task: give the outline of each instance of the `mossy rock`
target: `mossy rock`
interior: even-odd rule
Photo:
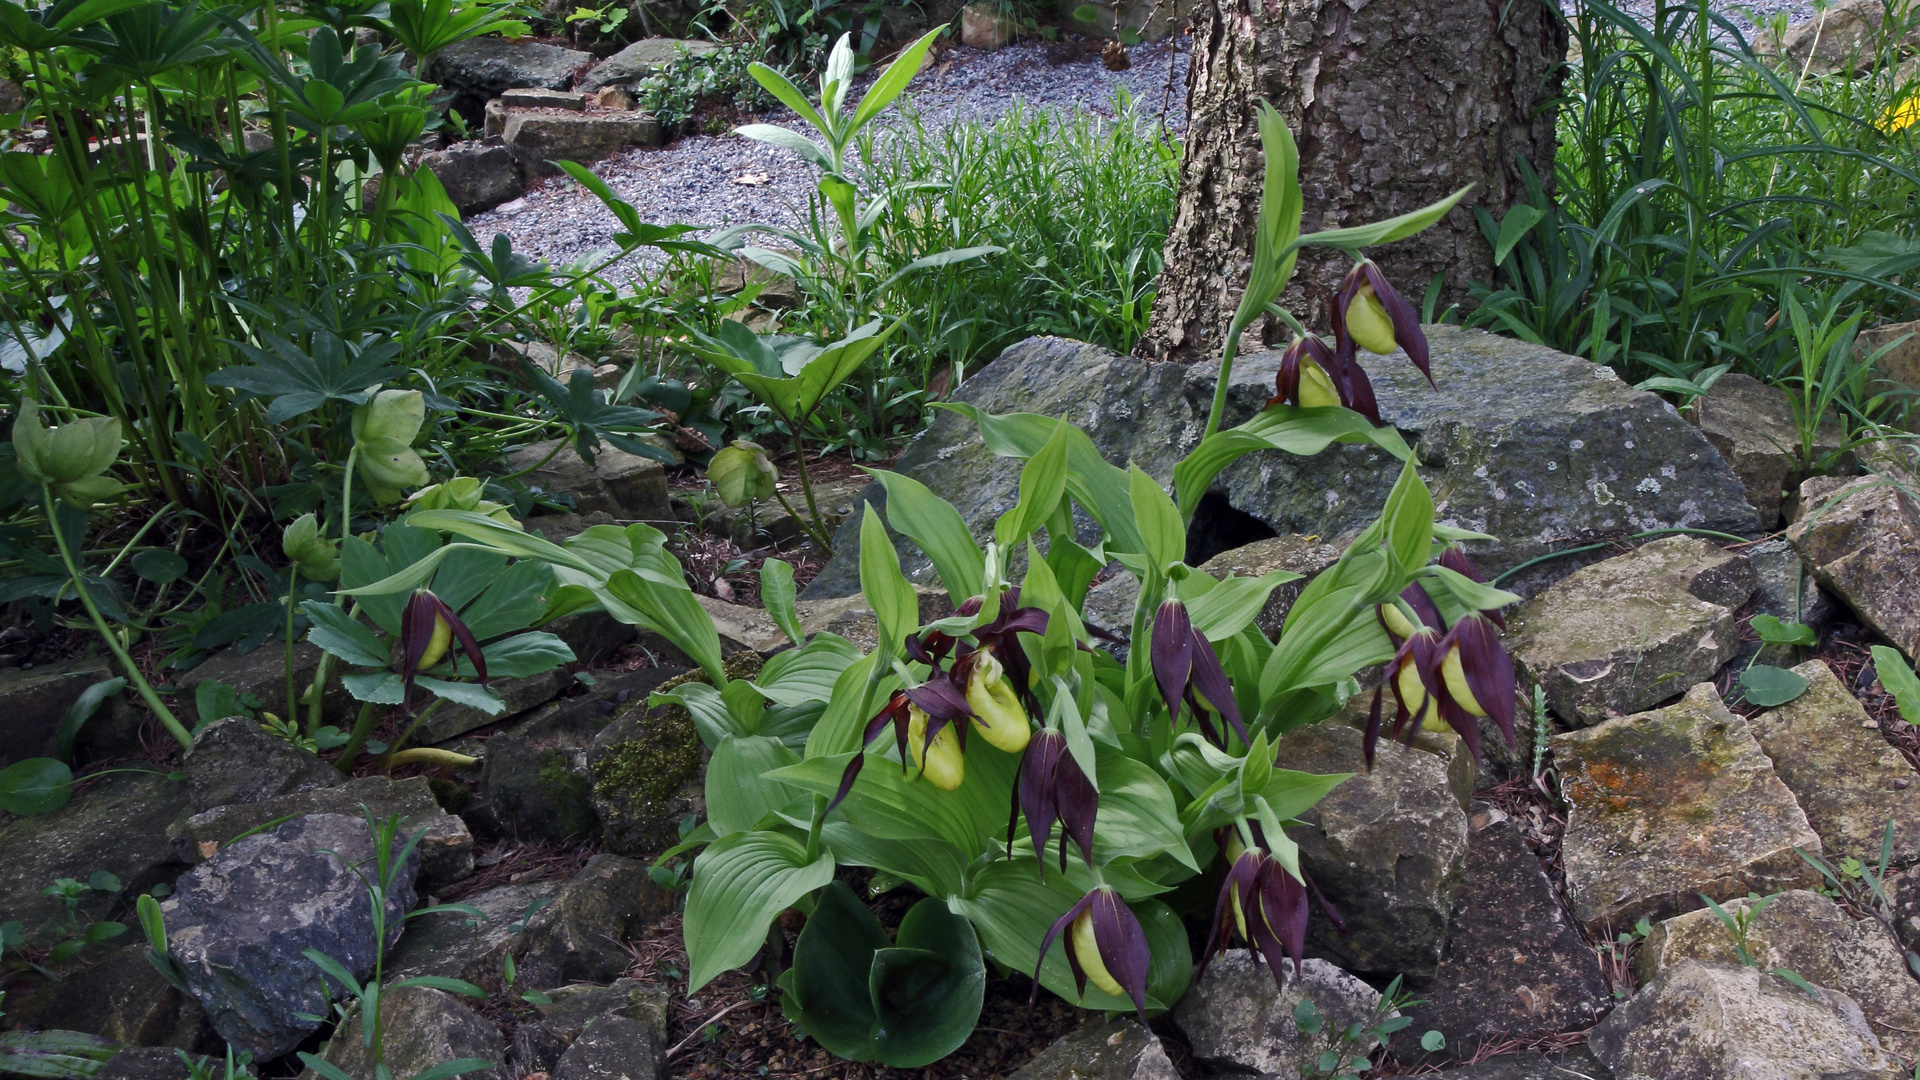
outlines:
[[[702,794],[707,753],[689,712],[677,703],[650,708],[642,701],[614,720],[594,740],[586,755],[592,779],[591,801],[602,827],[603,840],[608,851],[632,856],[661,850],[677,841],[679,821],[705,807]],[[763,660],[756,653],[742,652],[726,659],[724,669],[729,679],[751,679],[758,674]],[[704,672],[694,669],[659,684],[658,693],[689,682],[711,682]]]

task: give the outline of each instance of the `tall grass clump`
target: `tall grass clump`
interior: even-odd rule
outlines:
[[[1584,0],[1566,17],[1573,44],[1559,116],[1560,145],[1549,194],[1543,177],[1529,175],[1529,199],[1499,219],[1476,212],[1497,259],[1496,279],[1477,291],[1469,322],[1613,365],[1627,380],[1690,396],[1727,369],[1745,372],[1824,401],[1856,422],[1903,413],[1908,405],[1878,386],[1852,348],[1857,330],[1888,319],[1911,318],[1920,300],[1909,279],[1920,258],[1914,232],[1915,128],[1901,110],[1915,90],[1911,66],[1902,74],[1899,42],[1920,13],[1898,4],[1855,75],[1815,75],[1788,59],[1756,56],[1747,29],[1705,3],[1656,2],[1650,17],[1638,17],[1602,0]],[[1795,331],[1794,308],[1840,331],[1832,356],[1809,354],[1810,335]]]

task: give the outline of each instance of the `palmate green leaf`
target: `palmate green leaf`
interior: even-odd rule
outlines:
[[[696,992],[719,974],[748,962],[763,946],[769,924],[780,912],[833,879],[834,857],[825,851],[809,863],[804,846],[782,832],[754,831],[724,836],[705,849],[695,861],[693,883],[687,902],[684,933],[691,969],[688,993]]]
[[[800,790],[766,778],[764,774],[800,762],[799,756],[775,739],[759,736],[727,738],[715,750],[707,770],[705,793],[708,819],[717,834],[723,836],[756,828],[768,814],[777,812],[805,797]]]
[[[868,472],[886,490],[885,513],[888,526],[915,543],[932,562],[955,607],[981,592],[985,573],[983,552],[973,539],[959,512],[916,479],[894,472],[868,468]]]
[[[356,700],[378,704],[397,705],[403,702],[403,681],[397,673],[384,671],[341,676],[341,683]]]
[[[475,709],[491,716],[499,716],[507,710],[505,702],[485,688],[476,683],[458,682],[420,675],[415,678],[416,686],[454,704]]]
[[[1127,472],[1107,462],[1084,432],[1069,424],[1065,428],[1067,444],[1067,491],[1109,534],[1112,553],[1146,553],[1134,516]],[[964,414],[979,427],[985,447],[997,456],[1030,459],[1040,451],[1060,427],[1058,419],[1034,413],[989,414],[967,403],[936,401],[935,406]]]
[[[1176,466],[1174,481],[1182,514],[1190,520],[1201,498],[1220,472],[1239,458],[1259,450],[1275,449],[1301,456],[1315,456],[1334,442],[1373,443],[1404,462],[1412,453],[1392,426],[1377,427],[1358,413],[1335,407],[1306,408],[1271,404],[1244,424],[1223,430],[1204,440]]]
[[[330,330],[318,330],[312,335],[311,349],[266,331],[259,333],[265,349],[240,341],[228,342],[251,361],[253,366],[223,368],[205,378],[208,385],[239,389],[247,396],[271,398],[267,411],[268,422],[278,424],[333,401],[356,406],[367,401],[369,387],[398,378],[405,370],[393,364],[401,349],[398,342],[376,338],[357,344],[350,354],[346,343]]]
[[[541,631],[532,631],[514,635],[484,646],[481,652],[487,663],[489,679],[515,679],[542,673],[574,661],[576,657],[570,647],[556,635]]]
[[[391,661],[390,650],[363,624],[348,615],[345,609],[324,601],[310,600],[302,603],[301,611],[312,624],[306,639],[343,661],[357,666],[385,669]]]

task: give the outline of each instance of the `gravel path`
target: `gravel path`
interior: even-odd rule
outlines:
[[[1077,110],[1112,117],[1116,90],[1125,87],[1143,118],[1164,120],[1174,130],[1184,130],[1186,52],[1184,40],[1141,45],[1131,50],[1132,68],[1118,73],[1107,71],[1096,53],[1073,63],[1051,63],[1045,44],[1018,44],[992,53],[955,46],[915,80],[904,100],[930,130],[940,130],[958,120],[990,123],[1019,101],[1030,107],[1057,111]],[[650,224],[692,223],[713,227],[757,222],[783,226],[797,222],[817,172],[790,152],[737,136],[689,136],[661,148],[635,148],[599,161],[593,169]],[[506,233],[520,252],[559,265],[612,246],[616,220],[592,195],[565,177],[541,182],[523,198],[469,219],[476,236]],[[795,115],[783,109],[758,120],[798,130],[808,131]],[[864,81],[849,94],[850,105],[865,88]]]

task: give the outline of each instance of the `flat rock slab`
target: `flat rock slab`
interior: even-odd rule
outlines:
[[[1699,684],[1679,704],[1557,736],[1550,741],[1561,773],[1563,794],[1571,808],[1561,850],[1574,913],[1595,936],[1608,937],[1644,916],[1658,919],[1702,906],[1701,892],[1718,900],[1817,884],[1817,874],[1793,849],[1821,853],[1821,840],[1753,737],[1748,721],[1728,711],[1712,684]]]
[[[1852,998],[1824,988],[1811,997],[1784,980],[1754,968],[1687,960],[1673,965],[1597,1025],[1589,1035],[1589,1048],[1621,1080],[1905,1080],[1909,1075],[1879,1043]]]
[[[623,945],[672,913],[674,896],[651,881],[644,862],[615,855],[599,854],[529,921],[524,937],[515,952],[523,983],[544,991],[571,982],[609,983],[620,976],[633,960]]]
[[[500,1064],[506,1048],[498,1030],[455,995],[436,989],[413,985],[381,994],[380,1003],[383,1054],[377,1063],[365,1041],[361,1015],[356,1012],[329,1041],[323,1058],[356,1080],[376,1080],[377,1076],[412,1076],[443,1063],[463,1058],[479,1058]],[[462,1073],[471,1080],[499,1080],[501,1073],[497,1068]],[[376,1065],[384,1065],[390,1072],[376,1073]]]
[[[163,905],[171,956],[180,964],[189,989],[224,1040],[264,1061],[289,1052],[320,1026],[302,1015],[327,1015],[326,979],[302,951],[312,949],[330,957],[360,980],[371,973],[382,949],[400,934],[402,914],[413,906],[417,853],[398,868],[387,901],[387,942],[375,939],[372,903],[360,873],[372,873],[373,845],[365,820],[338,814],[311,814],[238,841],[181,878],[174,894]]]
[[[1499,1056],[1478,1064],[1445,1070],[1433,1075],[1449,1080],[1613,1080],[1612,1073],[1583,1046],[1552,1056],[1526,1053]]]
[[[187,784],[153,774],[118,774],[72,798],[64,807],[47,814],[24,817],[9,816],[0,823],[0,850],[6,853],[7,871],[0,875],[0,912],[32,928],[64,914],[64,904],[43,894],[60,877],[86,881],[95,871],[106,870],[119,878],[127,901],[157,884],[170,882],[188,866],[167,838],[170,825],[190,812]]]
[[[579,513],[604,512],[622,521],[644,521],[662,527],[673,520],[662,463],[604,445],[596,451],[594,464],[588,465],[571,446],[557,447],[558,440],[549,440],[522,448],[507,455],[503,463],[510,472],[530,471],[525,478],[528,483],[550,493],[572,495]]]
[[[1250,950],[1236,949],[1212,960],[1174,1010],[1174,1021],[1187,1036],[1196,1062],[1226,1072],[1251,1072],[1281,1080],[1293,1080],[1320,1075],[1313,1070],[1322,1052],[1330,1049],[1355,1054],[1369,1053],[1375,1044],[1371,1038],[1343,1046],[1336,1037],[1350,1025],[1368,1023],[1379,1000],[1379,991],[1325,961],[1307,958],[1296,973],[1290,961],[1284,965],[1285,990],[1277,988],[1272,970],[1256,962]],[[1294,1013],[1304,1000],[1311,1000],[1325,1021],[1316,1032],[1302,1034]]]
[[[251,803],[313,787],[330,787],[341,781],[340,773],[306,750],[276,736],[248,717],[234,716],[209,724],[196,732],[193,745],[181,761],[195,811],[203,811],[225,805]]]
[[[1157,1036],[1131,1019],[1090,1023],[1061,1038],[1013,1075],[1012,1080],[1178,1080],[1179,1076]]]
[[[478,116],[485,102],[512,88],[567,89],[577,74],[593,63],[592,54],[531,41],[516,41],[498,37],[481,37],[459,42],[437,51],[421,65],[420,77],[454,93],[454,107],[472,119]]]
[[[1876,918],[1853,919],[1828,898],[1809,890],[1794,890],[1771,897],[1753,914],[1758,901],[1743,897],[1723,905],[1731,916],[1750,919],[1744,944],[1755,965],[1764,972],[1784,967],[1814,984],[1852,997],[1885,1049],[1909,1059],[1920,1053],[1920,982],[1910,975],[1899,942]],[[1698,910],[1662,922],[1634,952],[1635,975],[1644,983],[1686,959],[1738,965],[1741,961],[1732,934],[1712,911]]]
[[[648,1024],[621,1016],[602,1016],[591,1021],[562,1054],[551,1074],[553,1080],[657,1080],[664,1072],[665,1043]]]
[[[1749,501],[1769,529],[1778,523],[1785,489],[1799,467],[1801,439],[1792,404],[1783,390],[1746,375],[1730,373],[1721,376],[1707,394],[1698,399],[1687,413],[1733,468],[1745,487]],[[1818,429],[1812,449],[1817,459],[1844,446],[1845,438],[1837,423],[1830,418]]]
[[[430,170],[441,183],[448,196],[462,214],[480,213],[524,194],[525,185],[510,151],[503,147],[465,143],[422,155],[420,165]]]
[[[1424,1031],[1439,1030],[1447,1039],[1440,1060],[1472,1057],[1482,1046],[1514,1038],[1586,1029],[1611,1005],[1609,987],[1593,952],[1564,908],[1550,879],[1507,815],[1487,803],[1475,803],[1469,815],[1471,832],[1465,880],[1453,913],[1448,939],[1436,977],[1416,995],[1424,1001],[1411,1010],[1414,1021],[1393,1043],[1394,1055],[1409,1062],[1427,1057],[1417,1044]]]
[[[1362,358],[1375,388],[1383,420],[1409,436],[1443,522],[1496,537],[1469,546],[1483,570],[1496,574],[1576,540],[1617,537],[1644,530],[1683,525],[1746,534],[1759,528],[1742,483],[1701,433],[1654,394],[1631,390],[1607,368],[1548,349],[1476,331],[1428,326],[1436,389],[1401,355]],[[1024,411],[1068,419],[1085,430],[1104,457],[1118,466],[1131,460],[1165,485],[1175,464],[1201,437],[1214,388],[1213,365],[1155,364],[1068,339],[1037,337],[1015,345],[963,383],[954,398],[993,413]],[[1270,452],[1252,454],[1221,473],[1213,491],[1276,535],[1316,535],[1332,541],[1355,534],[1376,518],[1400,466],[1375,448],[1337,444],[1311,459]],[[989,536],[994,519],[1017,500],[1018,461],[994,458],[965,416],[943,413],[909,447],[895,467],[954,504],[977,536]],[[1239,358],[1230,381],[1226,421],[1235,425],[1252,417],[1272,395],[1281,354],[1270,352]],[[857,592],[857,521],[842,526],[835,557],[808,589],[813,597]],[[1553,560],[1502,583],[1527,596],[1579,565],[1575,560]],[[902,540],[903,566],[915,581],[933,581],[929,560]],[[876,485],[864,497],[877,504],[884,500]]]
[[[584,93],[538,88],[511,88],[502,92],[499,99],[503,105],[509,108],[528,108],[563,109],[577,112],[584,111],[586,101]]]
[[[1467,818],[1450,785],[1448,765],[1442,758],[1382,739],[1371,771],[1366,771],[1361,730],[1324,722],[1290,732],[1276,747],[1277,766],[1317,774],[1354,773],[1299,819],[1304,823],[1287,832],[1299,845],[1302,867],[1346,921],[1349,934],[1337,934],[1316,909],[1309,928],[1307,951],[1352,971],[1427,977],[1437,968],[1467,861]]]
[[[1522,605],[1511,619],[1506,644],[1525,682],[1541,686],[1554,713],[1572,723],[1589,724],[1643,710],[1713,676],[1740,648],[1736,612],[1759,587],[1752,568],[1741,555],[1725,552],[1695,536],[1673,536],[1653,541],[1631,552],[1580,569]]]
[[[552,990],[548,1001],[534,1004],[539,1015],[537,1020],[523,1020],[516,1028],[509,1060],[523,1073],[553,1072],[561,1059],[590,1025],[605,1018],[616,1018],[640,1025],[655,1048],[666,1045],[670,992],[664,987],[623,977],[605,986],[574,984]]]
[[[84,967],[63,966],[60,978],[26,989],[17,981],[9,989],[6,1001],[6,1025],[11,1028],[81,1031],[127,1045],[178,1048],[194,1053],[214,1051],[219,1043],[197,1001],[168,984],[148,960],[145,941],[109,949],[88,949],[79,956]],[[134,932],[121,938],[122,942],[141,937],[136,927]]]
[[[667,38],[647,38],[633,42],[595,66],[580,80],[579,89],[589,91],[608,86],[633,83],[664,67],[682,52],[695,56],[709,55],[720,50],[721,45],[710,41]]]
[[[411,919],[405,934],[387,956],[384,970],[391,981],[425,974],[458,979],[478,984],[500,980],[505,956],[519,940],[531,918],[560,891],[565,883],[557,878],[525,883],[504,885],[460,900],[461,904],[475,908],[483,914],[480,918],[455,910]]]
[[[441,809],[425,776],[396,779],[377,775],[354,779],[334,787],[304,790],[247,804],[224,806],[193,815],[172,832],[173,845],[182,861],[199,864],[216,855],[225,845],[269,823],[306,814],[338,814],[362,820],[365,807],[381,818],[399,813],[406,835],[423,828],[426,832],[416,850],[421,862],[420,887],[433,891],[471,875],[474,867],[474,840],[463,821]]]
[[[1801,484],[1802,514],[1785,535],[1804,558],[1821,585],[1844,601],[1862,621],[1905,653],[1910,661],[1920,656],[1920,510],[1891,477],[1868,475],[1835,486],[1819,476]]]
[[[627,146],[655,146],[663,140],[660,125],[651,116],[633,112],[588,114],[562,111],[509,112],[501,136],[503,143],[527,172],[555,176],[561,171],[551,162],[564,160],[586,163]]]
[[[1889,822],[1893,827],[1892,865],[1897,868],[1920,862],[1920,778],[1903,754],[1883,737],[1875,723],[1825,662],[1816,658],[1791,669],[1808,680],[1808,690],[1792,702],[1758,714],[1751,721],[1753,733],[1782,781],[1793,792],[1830,858],[1851,857],[1876,866]]]

